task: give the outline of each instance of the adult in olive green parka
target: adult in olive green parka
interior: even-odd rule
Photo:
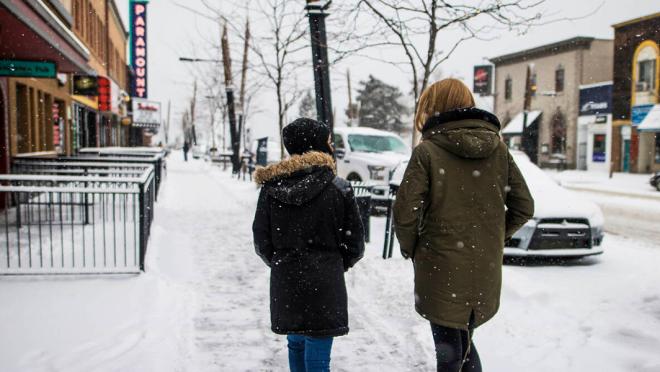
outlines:
[[[493,114],[471,107],[426,115],[422,129],[422,141],[414,150],[397,194],[394,206],[394,224],[403,257],[413,258],[415,278],[415,309],[433,324],[453,329],[471,331],[494,316],[499,306],[504,242],[533,216],[534,203],[524,179],[499,135],[500,123]]]

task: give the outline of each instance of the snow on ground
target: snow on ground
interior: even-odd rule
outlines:
[[[258,190],[252,184],[231,179],[229,175],[202,161],[183,163],[175,153],[168,162],[169,174],[156,207],[154,226],[147,259],[147,273],[137,276],[0,278],[0,353],[0,371],[287,371],[287,353],[284,338],[269,331],[268,292],[268,269],[254,253],[251,241],[251,224]],[[660,242],[607,234],[604,244],[605,255],[561,264],[550,262],[533,263],[523,267],[508,264],[505,268],[501,313],[475,333],[475,341],[487,371],[660,371],[660,270]],[[395,258],[385,261],[381,259],[384,218],[373,218],[371,239],[366,256],[347,276],[351,333],[336,340],[333,352],[334,371],[434,371],[433,348],[429,325],[413,311],[412,264],[395,253]]]
[[[562,185],[571,189],[598,192],[611,194],[626,195],[660,200],[660,193],[649,184],[651,174],[614,173],[612,178],[609,177],[609,173],[600,171],[590,171],[570,170],[558,172],[557,171],[547,170],[550,175]]]

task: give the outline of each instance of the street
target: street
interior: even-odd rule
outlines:
[[[268,269],[254,253],[250,230],[258,191],[253,183],[231,179],[229,174],[203,161],[184,162],[174,153],[168,164],[168,173],[161,200],[156,205],[156,217],[145,274],[137,276],[65,279],[3,278],[0,283],[1,318],[13,320],[0,324],[0,355],[4,370],[65,371],[284,371],[287,367],[285,338],[270,332],[268,300]],[[607,234],[603,256],[557,264],[546,262],[523,267],[505,265],[501,310],[492,321],[476,331],[475,342],[487,371],[660,371],[660,296],[658,292],[660,245],[632,231],[625,235]],[[372,218],[372,240],[363,259],[348,274],[350,335],[336,339],[331,367],[337,371],[432,371],[435,367],[430,327],[413,309],[412,264],[399,256],[384,262],[380,256],[384,218]]]
[[[642,199],[631,197],[616,196],[595,192],[576,191],[580,194],[598,204],[602,210],[605,216],[605,229],[608,233],[632,239],[637,239],[642,240],[650,244],[657,244],[660,240],[660,199],[656,200],[650,199]]]

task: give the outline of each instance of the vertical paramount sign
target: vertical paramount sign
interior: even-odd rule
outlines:
[[[141,98],[147,98],[147,30],[146,26],[147,16],[147,6],[148,0],[130,0],[130,19],[131,23],[130,28],[131,36],[130,40],[131,64],[134,74],[131,84],[131,96]]]

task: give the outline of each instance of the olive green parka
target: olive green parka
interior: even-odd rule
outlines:
[[[414,150],[397,194],[394,206],[394,224],[402,255],[413,259],[415,278],[415,305],[418,313],[433,323],[448,327],[467,330],[478,327],[494,316],[499,309],[504,241],[509,238],[534,215],[534,203],[524,179],[499,135],[500,123],[493,114],[474,108],[451,111],[433,116],[426,123],[422,131],[423,140]]]

